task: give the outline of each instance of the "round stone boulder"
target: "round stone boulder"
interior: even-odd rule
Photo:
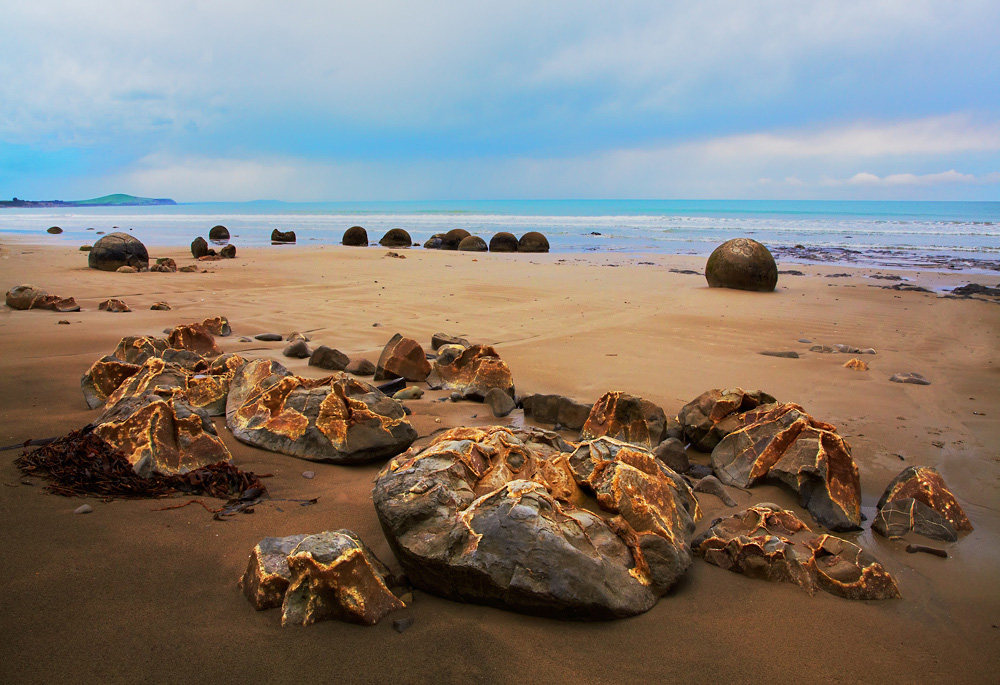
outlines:
[[[342,244],[346,246],[355,246],[368,247],[368,235],[366,229],[360,226],[352,226],[345,231],[342,240]]]
[[[230,234],[227,228],[221,225],[216,225],[209,231],[209,239],[215,241],[230,240]]]
[[[521,237],[518,243],[518,252],[548,253],[549,249],[549,244],[547,238],[542,234],[538,232],[528,232]]]
[[[52,234],[59,234],[63,232],[63,228],[56,226],[54,226],[47,229],[47,233]]]
[[[456,228],[447,232],[442,239],[442,249],[451,250],[458,250],[460,244],[463,240],[471,235],[466,229]]]
[[[708,286],[753,291],[769,292],[774,290],[778,279],[777,267],[771,252],[762,244],[749,238],[735,238],[724,243],[714,250],[706,264],[705,274]]]
[[[506,232],[497,232],[491,239],[489,246],[489,251],[494,252],[518,252],[518,239],[512,233]]]
[[[193,240],[190,247],[192,255],[195,259],[208,255],[208,244],[206,240],[199,236]]]
[[[106,271],[116,271],[123,266],[129,266],[138,268],[148,268],[149,262],[148,252],[142,242],[130,235],[120,232],[116,232],[106,235],[99,239],[94,245],[88,256],[88,267]]]
[[[393,228],[386,232],[379,242],[382,247],[393,247],[398,248],[409,247],[412,241],[408,232],[400,228]]]
[[[462,251],[485,252],[489,249],[486,243],[481,237],[470,235],[462,240],[459,244],[457,250]]]

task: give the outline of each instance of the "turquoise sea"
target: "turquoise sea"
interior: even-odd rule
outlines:
[[[0,234],[15,235],[33,242],[93,242],[96,231],[126,230],[152,246],[186,244],[218,223],[228,227],[236,245],[267,245],[272,229],[296,231],[299,242],[339,243],[344,230],[353,225],[365,226],[373,243],[387,230],[396,226],[407,230],[415,242],[422,243],[432,235],[460,227],[487,239],[500,230],[520,235],[528,231],[540,231],[548,237],[553,252],[597,251],[635,253],[707,254],[723,240],[746,235],[778,250],[799,245],[811,248],[997,261],[1000,256],[1000,202],[794,201],[574,200],[512,200],[508,201],[448,201],[291,203],[268,201],[240,203],[199,203],[146,207],[49,209],[0,209]],[[65,233],[53,237],[44,231],[57,224]]]

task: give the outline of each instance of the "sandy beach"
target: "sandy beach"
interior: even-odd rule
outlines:
[[[272,498],[319,498],[314,506],[274,502],[222,523],[199,507],[153,511],[171,502],[63,498],[44,492],[39,478],[25,483],[12,462],[20,450],[0,452],[0,518],[6,544],[0,588],[0,680],[7,682],[306,682],[708,682],[987,682],[995,680],[1000,644],[1000,308],[994,303],[887,289],[875,269],[780,263],[804,275],[782,275],[774,294],[709,289],[703,276],[669,271],[705,269],[702,257],[616,254],[479,254],[410,249],[404,259],[386,258],[386,249],[312,245],[241,249],[234,260],[199,263],[200,273],[109,273],[87,268],[86,252],[2,240],[0,268],[5,290],[25,282],[80,303],[81,313],[0,310],[0,446],[64,434],[93,420],[80,389],[80,376],[127,335],[161,335],[164,329],[218,315],[229,317],[234,335],[217,340],[223,351],[276,359],[300,376],[321,377],[324,371],[281,355],[284,343],[238,342],[241,336],[302,331],[318,343],[373,361],[397,331],[426,345],[438,331],[493,345],[513,372],[518,394],[557,393],[590,403],[609,390],[623,390],[653,401],[670,415],[710,388],[762,389],[838,427],[860,468],[864,513],[870,521],[885,486],[907,465],[937,467],[976,527],[956,543],[939,543],[914,535],[893,542],[865,530],[844,535],[876,556],[897,580],[901,600],[853,601],[743,577],[696,559],[677,588],[644,615],[612,622],[564,622],[447,601],[419,591],[402,614],[416,619],[412,628],[399,635],[387,620],[372,629],[328,620],[306,628],[282,628],[277,612],[255,612],[236,586],[252,548],[261,538],[348,528],[358,533],[384,562],[398,570],[371,504],[372,482],[381,465],[343,466],[316,464],[240,444],[217,418],[217,429],[241,469],[274,475],[266,481]],[[499,420],[481,403],[436,401],[445,391],[430,391],[408,404],[421,442],[441,427],[524,422],[520,411]],[[757,501],[774,501],[812,521],[791,492],[772,485],[730,491],[739,508],[727,509],[718,498],[702,494],[698,530]],[[898,271],[910,283],[934,290],[974,282],[997,287],[1000,275]],[[866,373],[843,368],[850,355],[814,353],[801,340],[876,349]],[[195,263],[187,246],[151,250],[151,257],[173,257],[179,266]],[[905,553],[907,541],[946,548],[949,558]],[[888,382],[892,373],[918,372],[932,381],[927,387]],[[113,296],[125,300],[132,313],[98,312],[97,303]],[[799,359],[761,356],[763,350],[797,350]],[[85,501],[95,508],[89,516],[71,513]],[[708,463],[708,454],[689,453],[693,462]],[[163,299],[172,311],[148,310]]]

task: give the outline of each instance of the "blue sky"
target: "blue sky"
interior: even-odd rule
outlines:
[[[287,201],[529,198],[1000,199],[1000,1],[896,1],[542,2],[270,2],[37,0],[7,4],[0,30],[0,197],[77,199],[119,191],[186,201],[279,199]]]

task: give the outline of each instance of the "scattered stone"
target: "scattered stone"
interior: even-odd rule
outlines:
[[[400,377],[412,382],[420,382],[426,380],[431,372],[431,366],[427,359],[422,347],[414,340],[396,333],[385,346],[377,363],[374,377],[375,381],[388,380]]]
[[[808,350],[812,352],[825,353],[836,353],[839,351],[835,347],[824,345],[815,345]]]
[[[829,278],[840,278],[849,277],[852,275],[848,273],[835,273],[833,274],[829,274],[824,277]]]
[[[154,394],[174,388],[181,392],[189,406],[205,411],[211,416],[223,416],[231,379],[247,361],[238,355],[228,354],[217,358],[209,365],[203,360],[193,368],[187,368],[181,364],[159,357],[150,357],[132,374],[128,376],[110,393],[106,393],[108,383],[97,392],[88,393],[89,388],[85,387],[84,391],[89,403],[102,393],[107,394],[106,405],[111,407],[126,398]],[[125,374],[130,369],[103,360],[96,363],[88,373],[94,388],[96,388],[95,378],[113,380],[113,373]]]
[[[647,400],[619,391],[613,391],[607,393],[595,402],[581,433],[581,439],[588,440],[605,436],[651,449],[662,442],[665,434],[666,418],[662,408]]]
[[[240,336],[242,337],[238,338],[238,342],[245,343],[253,342],[254,341],[250,338],[245,336]]]
[[[904,279],[903,277],[896,275],[871,274],[868,278],[876,279],[898,281],[903,281]]]
[[[122,266],[115,270],[118,273],[136,273],[139,271],[135,267],[129,266]]]
[[[948,552],[945,550],[924,545],[914,544],[908,544],[905,549],[909,553],[917,553],[921,552],[937,556],[943,558],[948,558]]]
[[[284,537],[267,537],[257,544],[251,554],[246,571],[239,582],[239,587],[256,610],[264,610],[281,606],[290,581],[291,575],[287,562],[287,558],[298,544],[308,536],[303,534]]]
[[[232,243],[221,248],[219,252],[219,256],[224,259],[232,259],[236,257],[236,247]]]
[[[349,357],[341,351],[322,345],[316,348],[312,353],[309,359],[308,365],[330,370],[337,371],[341,371],[346,369],[350,363]]]
[[[113,298],[103,301],[98,306],[98,310],[105,311],[116,313],[131,312],[131,310],[123,300]]]
[[[312,352],[305,340],[298,339],[288,343],[283,350],[282,354],[287,357],[294,358],[309,358],[312,354]]]
[[[294,231],[281,232],[274,228],[271,235],[271,240],[272,244],[277,243],[296,243],[296,235]]]
[[[57,325],[71,325],[71,322],[67,320],[59,320],[58,322],[57,320]]]
[[[746,238],[735,238],[724,243],[714,250],[706,263],[705,276],[709,286],[734,289],[769,292],[774,290],[778,279],[777,266],[769,250],[759,242]]]
[[[810,344],[813,342],[812,341],[808,339],[802,338],[803,339],[799,339],[797,342],[806,344]]]
[[[866,349],[862,349],[858,352],[861,354],[869,354],[873,355],[877,353],[876,352],[873,348],[864,348]]]
[[[798,359],[800,356],[798,352],[792,351],[761,351],[759,354],[766,356],[770,356],[774,357]]]
[[[468,340],[464,338],[452,336],[442,333],[437,333],[432,336],[431,341],[432,349],[436,351],[444,345],[460,345],[463,347],[470,347],[470,344]]]
[[[844,368],[860,371],[868,371],[869,369],[868,364],[856,358],[854,358],[843,364]]]
[[[466,229],[457,228],[449,231],[443,235],[441,249],[448,250],[457,250],[460,244],[463,240],[471,235]]]
[[[714,474],[709,466],[699,464],[692,463],[689,467],[686,473],[692,480],[698,480]]]
[[[216,316],[204,320],[201,325],[213,335],[224,337],[229,337],[233,332],[226,316]]]
[[[176,262],[171,258],[162,258],[157,260],[157,263],[148,269],[152,272],[171,273],[177,272]]]
[[[307,379],[291,375],[281,364],[267,360],[255,360],[243,367],[232,380],[227,401],[227,425],[234,436],[247,444],[309,460],[343,464],[359,463],[392,457],[407,449],[418,435],[405,418],[403,407],[373,386],[344,374],[318,379]]]
[[[898,383],[904,383],[922,385],[929,385],[932,383],[919,373],[912,372],[910,373],[897,373],[890,377],[890,381]]]
[[[215,241],[226,241],[230,239],[230,234],[227,228],[221,225],[216,225],[209,230],[209,239]]]
[[[694,492],[703,492],[718,497],[728,507],[733,507],[737,506],[737,502],[731,497],[725,489],[725,487],[714,475],[706,475],[693,485]]]
[[[443,249],[443,240],[444,234],[435,234],[424,243],[423,246],[426,249]]]
[[[405,256],[393,251],[388,251],[384,256],[384,258],[390,258],[405,259],[406,257]]]
[[[468,347],[460,345],[444,345],[435,352],[434,361],[441,366],[452,364]]]
[[[971,283],[966,285],[954,288],[951,292],[953,296],[970,297],[974,295],[983,295],[993,297],[1000,297],[1000,286],[993,288],[974,283]]]
[[[535,394],[523,398],[522,402],[525,414],[530,416],[539,423],[558,424],[574,431],[582,431],[594,405],[584,404],[563,396]]]
[[[464,350],[459,356],[449,363],[442,363],[441,359],[436,360],[430,373],[425,379],[432,389],[445,389],[457,392],[464,398],[482,401],[491,389],[498,388],[513,398],[515,391],[513,378],[509,369],[492,346],[482,345],[472,345]]]
[[[190,247],[192,255],[196,260],[209,254],[208,242],[203,238],[199,236],[194,239],[191,244]]]
[[[528,232],[523,235],[518,242],[518,252],[537,253],[545,253],[549,252],[549,244],[547,239],[542,233],[536,232]]]
[[[702,275],[701,272],[696,272],[698,271],[688,269],[684,269],[670,268],[668,271],[672,273],[676,273],[686,275]]]
[[[453,392],[449,395],[449,399],[453,402],[458,402],[462,400],[463,398],[462,394],[458,392]]]
[[[84,504],[77,508],[72,512],[75,514],[88,514],[93,512],[92,506],[88,504]]]
[[[283,339],[282,335],[274,333],[264,333],[262,334],[258,334],[254,336],[255,340],[270,342],[282,341]]]
[[[187,265],[189,266],[180,267],[177,272],[191,273],[198,272],[198,269],[196,265]]]
[[[393,628],[398,633],[403,633],[414,625],[414,617],[404,617],[393,620]]]
[[[54,311],[62,313],[77,312],[81,309],[74,298],[62,298],[50,294],[26,284],[17,286],[6,293],[5,300],[6,305],[14,310],[20,310],[37,309]]]
[[[342,244],[346,246],[355,246],[368,247],[368,235],[366,229],[360,226],[352,226],[345,231],[342,238]]]
[[[353,360],[343,369],[348,373],[361,377],[373,376],[376,370],[376,366],[370,361],[361,357],[360,359]]]
[[[605,438],[581,445],[568,459],[564,453],[570,447],[548,432],[493,427],[452,429],[436,437],[427,448],[415,448],[389,462],[376,479],[373,498],[383,530],[404,571],[417,588],[448,598],[556,618],[612,619],[646,612],[673,586],[691,563],[687,541],[700,514],[695,498],[682,478],[655,460],[647,450]],[[598,500],[590,505],[617,514],[608,520],[574,504],[587,502],[585,492],[594,492]]]
[[[833,347],[837,349],[840,353],[855,354],[860,354],[860,349],[849,345],[843,344],[835,344]]]
[[[198,262],[208,262],[221,261],[222,257],[221,255],[217,254],[213,251],[210,251],[210,254],[198,258]]]
[[[798,270],[779,270],[778,273],[779,275],[802,276],[806,275],[804,273]]]
[[[830,535],[816,535],[791,511],[782,510],[774,505],[759,504],[726,519],[716,519],[711,528],[692,542],[693,552],[716,566],[751,577],[770,581],[795,583],[811,594],[820,590],[848,599],[888,599],[901,597],[893,578],[875,558],[855,544]]]
[[[103,236],[95,243],[92,250],[88,254],[88,264],[90,268],[108,271],[115,271],[122,266],[131,266],[137,268],[148,268],[149,259],[146,247],[136,238],[125,233],[117,232]]]
[[[79,248],[80,251],[90,252],[94,247],[91,245],[81,245]]]
[[[63,231],[62,227],[54,226],[47,229],[47,233],[52,234],[61,234]]]
[[[889,485],[878,502],[878,512],[872,526],[874,531],[890,539],[902,537],[911,530],[926,537],[953,542],[958,539],[958,532],[974,530],[961,506],[937,470],[929,467],[911,466],[900,473]]]
[[[762,391],[748,392],[740,388],[725,390],[714,389],[707,391],[683,407],[677,417],[687,439],[696,450],[710,453],[723,438],[741,425],[739,416],[762,405],[776,402],[775,398]]]
[[[720,441],[710,454],[714,474],[726,485],[747,488],[768,479],[780,482],[798,493],[801,503],[819,523],[834,531],[859,530],[861,521],[861,495],[859,471],[851,455],[850,445],[835,432],[835,427],[810,417],[798,404],[787,403],[765,405],[739,416],[739,426]]]
[[[457,248],[460,251],[485,252],[489,249],[487,244],[480,236],[470,236],[462,239]]]
[[[506,232],[498,232],[490,239],[489,248],[489,252],[505,252],[503,253],[517,252],[518,248],[518,239],[512,233]]]
[[[392,395],[393,399],[404,401],[409,400],[420,399],[424,393],[423,389],[416,386],[410,386],[398,391]]]
[[[314,471],[305,471],[301,474],[303,478],[308,479],[312,479],[316,476]]]
[[[654,456],[673,470],[678,473],[684,473],[689,469],[690,465],[689,459],[683,444],[679,439],[668,437],[658,444],[653,453]]]
[[[492,412],[493,416],[498,418],[508,416],[516,407],[514,400],[506,391],[500,388],[492,388],[484,395],[484,403],[490,407]]]
[[[405,248],[410,247],[412,241],[408,232],[400,228],[392,228],[384,234],[379,243],[382,247],[395,248]]]

